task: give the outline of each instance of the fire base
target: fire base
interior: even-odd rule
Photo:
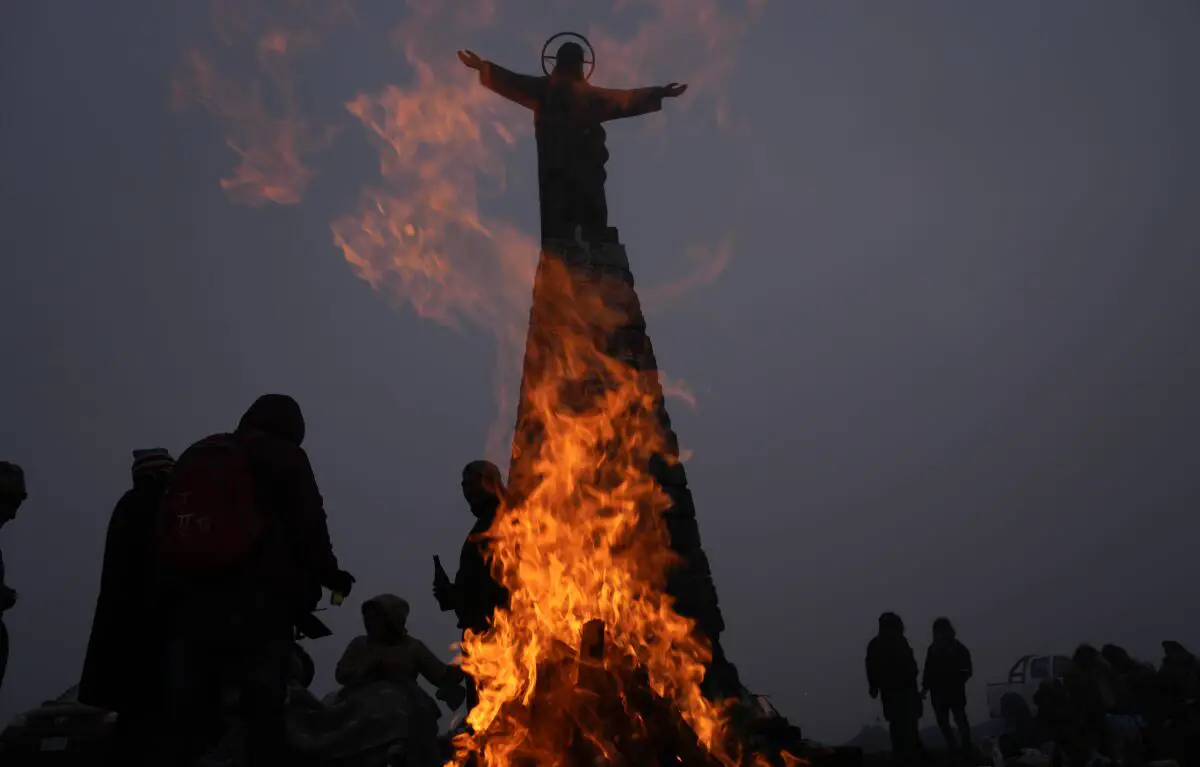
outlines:
[[[598,767],[721,767],[721,763],[707,752],[673,706],[651,690],[645,673],[629,657],[620,657],[606,645],[604,623],[595,620],[585,627],[579,649],[561,645],[538,666],[538,680],[529,705],[514,701],[499,719],[510,723],[508,732],[489,732],[476,745],[492,756],[490,760],[477,750],[464,759],[466,767],[485,767],[489,761],[500,761],[511,767]]]
[[[518,500],[536,481],[532,467],[540,442],[541,428],[528,404],[529,390],[547,377],[546,363],[565,333],[592,332],[602,337],[597,341],[607,355],[641,374],[643,385],[649,389],[665,455],[650,456],[648,470],[671,501],[671,508],[662,513],[672,548],[680,563],[668,572],[665,590],[673,599],[675,612],[696,622],[696,629],[712,647],[713,656],[704,690],[711,699],[737,697],[742,691],[736,668],[725,658],[719,639],[725,627],[708,559],[701,543],[696,512],[683,465],[678,461],[679,443],[665,405],[655,357],[624,246],[620,244],[616,229],[610,229],[605,242],[590,245],[578,241],[550,240],[544,241],[534,288],[509,482],[510,490]],[[579,296],[599,297],[602,317],[580,310]],[[570,285],[561,284],[565,275]],[[581,329],[580,323],[592,325]]]

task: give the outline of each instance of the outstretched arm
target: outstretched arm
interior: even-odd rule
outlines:
[[[536,110],[540,102],[544,83],[544,78],[516,73],[483,59],[470,50],[462,50],[457,53],[459,59],[467,67],[479,72],[480,82],[483,86],[509,100],[531,110]]]
[[[672,83],[666,86],[657,86],[634,89],[610,89],[594,87],[588,89],[594,99],[593,108],[600,122],[637,116],[661,110],[663,99],[677,97],[687,90],[687,86],[676,83]]]
[[[443,663],[424,643],[414,638],[412,640],[418,673],[434,686],[440,688],[459,684],[465,679],[461,668]]]

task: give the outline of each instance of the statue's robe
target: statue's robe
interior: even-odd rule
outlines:
[[[534,112],[538,161],[539,195],[543,239],[572,239],[576,226],[581,227],[584,239],[603,242],[608,230],[608,212],[604,187],[608,154],[603,123],[662,110],[663,89],[652,87],[626,90],[595,87],[586,81],[556,75],[536,76],[518,74],[490,62],[484,62],[480,70],[480,83],[490,90]]]

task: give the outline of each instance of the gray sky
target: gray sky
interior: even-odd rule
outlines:
[[[463,44],[515,68],[535,69],[537,41],[560,28],[600,29],[598,82],[690,80],[703,84],[660,114],[610,129],[609,201],[644,292],[660,364],[695,390],[699,406],[672,405],[727,621],[726,644],[747,682],[818,739],[846,738],[877,714],[866,696],[861,657],[880,610],[900,611],[920,653],[935,615],[951,615],[977,660],[972,707],[982,709],[982,682],[1003,676],[1016,655],[1113,640],[1154,661],[1162,638],[1200,645],[1195,543],[1200,527],[1200,372],[1195,353],[1200,317],[1199,9],[1193,2],[770,2],[743,40],[729,30],[746,10],[724,1],[723,26],[655,25],[662,0],[616,15],[590,2],[556,2],[551,20],[522,0],[498,16],[435,15],[421,50],[437,70],[458,75],[452,49]],[[0,317],[5,355],[0,456],[26,467],[31,499],[1,537],[9,578],[22,600],[8,616],[13,653],[0,704],[6,717],[64,689],[77,678],[92,613],[107,515],[127,484],[131,449],[162,444],[178,454],[192,439],[232,426],[255,395],[272,389],[296,395],[309,418],[308,448],[326,499],[338,556],[359,578],[357,597],[393,590],[413,601],[413,632],[443,648],[457,633],[429,596],[431,553],[453,560],[469,523],[457,486],[460,465],[482,453],[496,417],[493,336],[469,321],[459,331],[415,315],[409,303],[358,278],[331,241],[329,222],[358,208],[362,187],[378,182],[378,153],[342,102],[414,78],[388,34],[404,17],[397,3],[357,2],[358,22],[342,25],[294,68],[300,109],[318,123],[342,126],[329,148],[304,159],[317,172],[298,205],[235,205],[217,184],[237,163],[211,114],[170,110],[170,75],[192,42],[216,47],[204,12],[184,3],[6,3],[0,14],[0,253]],[[489,219],[536,231],[532,144],[526,129],[481,186],[480,209]],[[687,252],[735,236],[732,258],[719,276],[667,300],[652,289],[688,278]],[[339,634],[314,644],[322,686],[358,622],[356,601],[325,616]],[[645,57],[615,61],[617,41],[635,40],[656,43]],[[527,116],[495,99],[497,121],[527,127]],[[247,64],[226,50],[217,59],[234,73]]]

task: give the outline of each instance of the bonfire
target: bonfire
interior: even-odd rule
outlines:
[[[631,281],[620,274],[589,273],[545,252],[538,271],[508,499],[487,536],[494,572],[511,593],[509,608],[497,612],[491,631],[464,637],[460,663],[478,681],[479,701],[468,717],[469,731],[455,739],[455,764],[496,767],[546,765],[733,765],[747,762],[729,725],[727,705],[708,701],[701,689],[712,650],[692,621],[676,613],[666,588],[667,573],[677,562],[662,514],[673,505],[656,476],[680,459],[661,423],[662,393],[655,372],[628,364],[615,344],[623,327],[641,314]]]

